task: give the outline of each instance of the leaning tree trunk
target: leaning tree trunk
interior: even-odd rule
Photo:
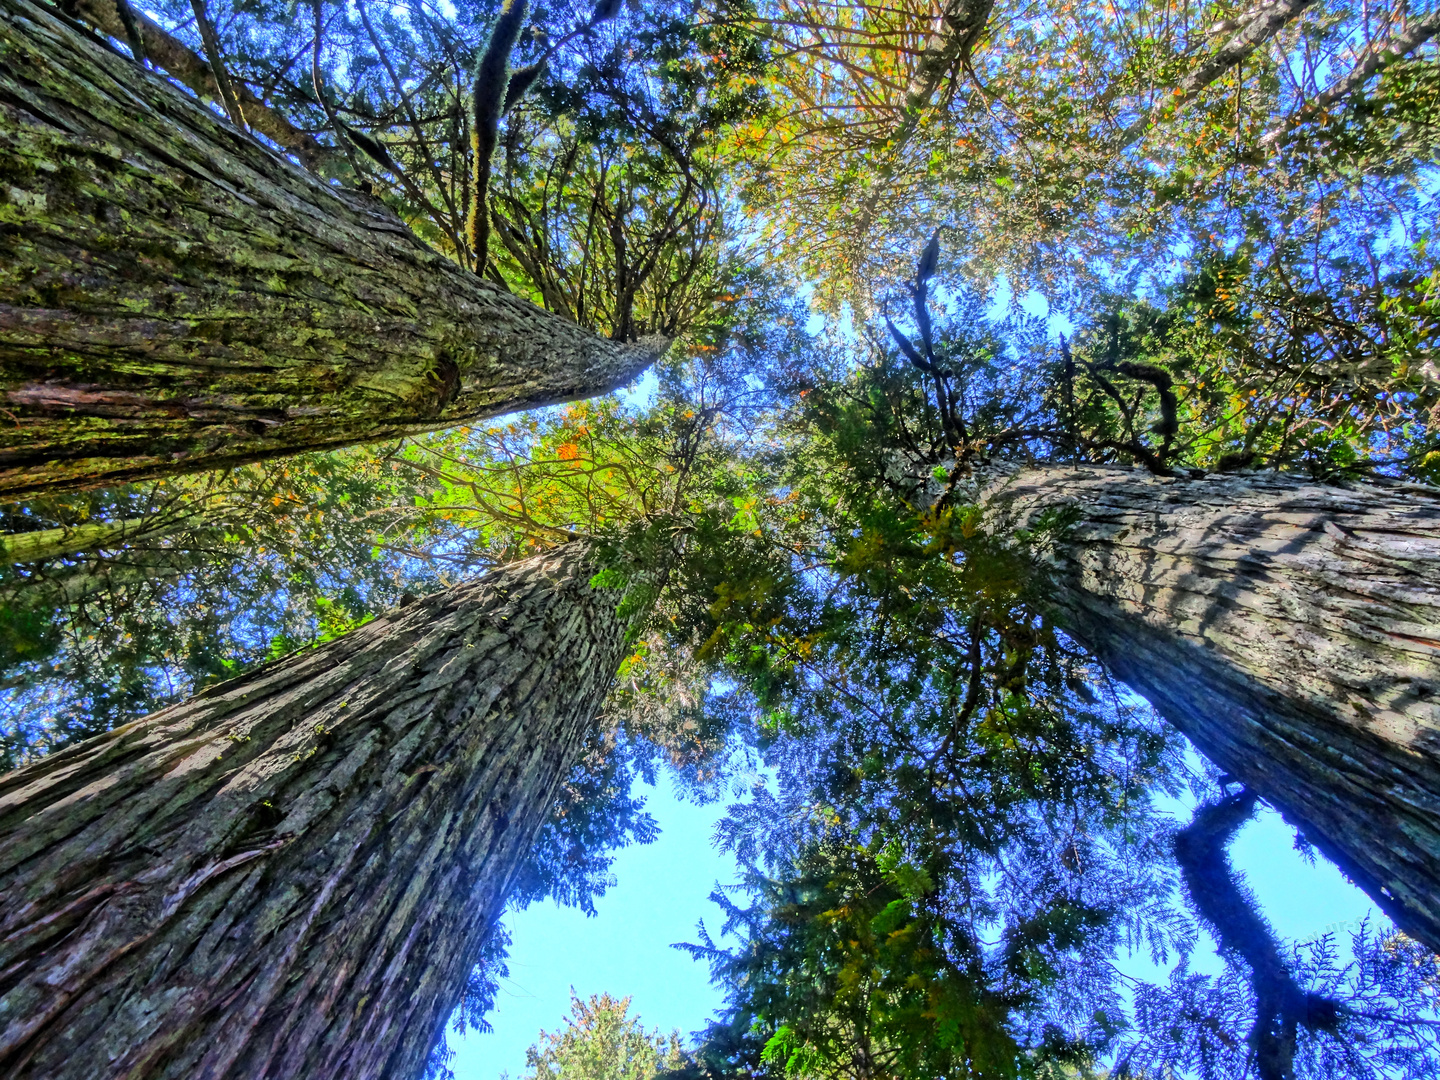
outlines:
[[[159,538],[192,526],[203,519],[203,512],[197,511],[188,515],[176,514],[169,516],[158,514],[146,517],[100,522],[85,522],[75,525],[18,533],[0,533],[0,564],[33,563],[110,548],[117,548]]]
[[[506,411],[608,392],[640,373],[657,348],[618,346],[484,281],[423,245],[379,200],[329,185],[287,162],[186,95],[32,0],[0,0],[0,496],[208,468],[428,431]]]
[[[1278,475],[1167,480],[1122,467],[1025,469],[990,485],[980,495],[1008,529],[1036,525],[1042,512],[1069,506],[1075,519],[1050,549],[1053,592],[1061,622],[1221,767],[1279,809],[1411,935],[1440,951],[1440,490],[1412,485],[1330,487]]]
[[[0,1076],[99,1079],[413,1078],[418,1074],[536,835],[620,661],[625,635],[614,592],[592,589],[585,548],[575,543],[390,613],[333,643],[292,656],[0,778]]]

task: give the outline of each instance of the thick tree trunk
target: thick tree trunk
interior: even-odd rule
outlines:
[[[988,486],[981,496],[1009,527],[1035,525],[1038,513],[1067,506],[1079,517],[1051,551],[1055,600],[1062,623],[1221,767],[1279,809],[1411,935],[1440,951],[1440,491],[1412,485],[1329,487],[1277,475],[1168,480],[1121,467],[1027,469]]]
[[[302,652],[0,778],[0,1073],[7,1077],[105,1078],[413,1078],[418,1074],[617,668],[626,637],[613,591],[592,589],[584,546],[573,544],[397,610],[322,648]]]
[[[600,338],[479,278],[426,247],[379,201],[325,183],[279,157],[182,92],[31,0],[0,0],[0,495],[122,481],[429,431],[511,410],[608,392],[639,374],[661,345],[626,347]]]

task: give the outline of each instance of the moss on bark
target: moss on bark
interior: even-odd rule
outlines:
[[[170,84],[32,0],[0,0],[0,497],[229,465],[305,450],[356,444],[451,426],[508,411],[608,392],[637,376],[664,343],[630,346],[603,339],[468,272],[425,246],[388,208],[370,197],[326,183],[279,156]]]

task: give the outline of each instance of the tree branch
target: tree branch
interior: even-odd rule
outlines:
[[[146,58],[157,67],[202,97],[223,101],[217,81],[206,61],[142,13],[135,11],[135,18]],[[295,155],[311,171],[322,172],[338,158],[335,151],[317,141],[312,135],[297,128],[284,115],[267,105],[242,82],[232,86],[236,99],[252,129]],[[128,35],[114,0],[74,0],[70,13],[105,34],[125,41]]]
[[[1440,32],[1440,11],[1435,11],[1410,26],[1403,32],[1368,50],[1364,57],[1344,76],[1336,81],[1313,101],[1301,107],[1292,118],[1264,135],[1260,140],[1260,145],[1266,146],[1276,141],[1290,130],[1312,119],[1322,117],[1334,106],[1358,90],[1374,75],[1388,65],[1412,52]]]
[[[1298,1026],[1332,1031],[1339,1017],[1336,1001],[1302,991],[1283,959],[1270,927],[1256,909],[1254,897],[1235,877],[1226,850],[1236,831],[1252,817],[1259,797],[1247,791],[1198,808],[1190,825],[1175,835],[1174,850],[1187,892],[1202,918],[1214,930],[1220,952],[1238,957],[1249,968],[1256,1013],[1249,1040],[1254,1051],[1260,1080],[1289,1080],[1292,1075]]]

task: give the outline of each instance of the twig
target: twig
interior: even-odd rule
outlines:
[[[192,9],[207,57],[221,100],[232,123],[243,130],[249,131],[244,114],[234,92],[223,62],[219,41],[205,5],[205,0],[191,0]],[[123,20],[129,5],[126,0],[116,0]]]

